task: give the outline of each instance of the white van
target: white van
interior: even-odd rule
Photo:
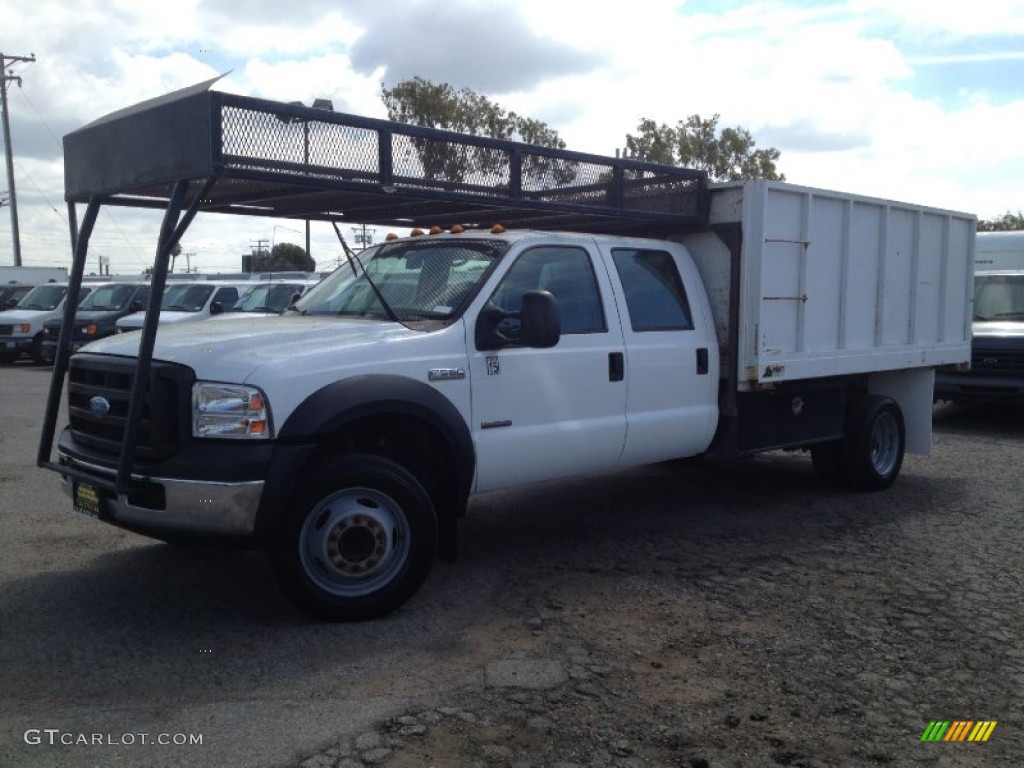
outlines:
[[[1010,231],[1006,232],[980,232],[976,235],[974,272],[1013,270],[1024,270],[1024,231]]]
[[[11,363],[23,354],[28,354],[38,365],[45,362],[42,353],[45,321],[62,318],[68,287],[68,283],[48,283],[34,288],[23,297],[15,308],[0,313],[0,362]],[[92,286],[82,283],[79,295],[79,303],[91,292]]]
[[[295,299],[301,296],[320,281],[313,279],[294,279],[290,280],[276,280],[250,284],[247,290],[231,308],[218,317],[225,319],[232,318],[249,318],[281,314]]]
[[[252,284],[242,281],[191,281],[170,283],[165,289],[161,303],[159,321],[160,325],[202,320],[218,316],[233,306]],[[137,313],[117,320],[117,333],[142,329],[145,317],[144,313]]]

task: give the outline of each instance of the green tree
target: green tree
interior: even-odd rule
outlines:
[[[776,163],[780,156],[780,150],[774,148],[756,149],[756,143],[750,131],[738,126],[719,129],[720,114],[715,114],[711,119],[702,119],[697,113],[679,122],[674,128],[647,118],[640,119],[636,135],[626,134],[627,153],[651,162],[695,168],[706,170],[712,181],[731,181],[745,179],[784,180],[785,176],[777,172]]]
[[[276,243],[269,253],[265,252],[255,255],[253,271],[258,272],[285,271],[297,271],[312,272],[316,270],[315,260],[300,246],[290,243]]]
[[[418,126],[442,129],[467,134],[505,140],[514,140],[541,146],[564,149],[566,143],[546,123],[508,111],[487,97],[468,88],[457,90],[448,83],[436,84],[421,77],[403,81],[392,88],[382,87],[382,98],[390,120]],[[455,182],[472,182],[499,186],[505,183],[507,159],[505,153],[490,149],[413,137],[411,142],[421,162],[424,175],[428,179]],[[543,185],[570,183],[576,176],[576,169],[573,163],[555,162],[542,156],[527,154],[523,162],[523,184]]]
[[[985,220],[979,220],[977,227],[978,231],[1009,231],[1024,230],[1024,214],[1020,210],[1015,214],[1008,210],[1002,215],[993,219]]]

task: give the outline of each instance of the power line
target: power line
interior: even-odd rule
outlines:
[[[18,92],[25,100],[49,134],[62,152],[63,148],[62,142],[58,139],[46,121],[25,92],[20,87]]]

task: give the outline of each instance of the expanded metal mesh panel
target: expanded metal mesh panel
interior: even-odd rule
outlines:
[[[234,95],[193,89],[155,105],[144,104],[99,121],[69,136],[65,153],[67,199],[86,202],[99,193],[118,206],[164,207],[178,183],[187,182],[184,205],[198,204],[200,210],[259,216],[275,216],[407,226],[501,221],[505,225],[615,232],[660,232],[706,223],[707,198],[706,173],[463,134]]]
[[[510,166],[507,152],[492,148],[454,142],[450,140],[400,134],[393,134],[392,139],[392,151],[395,187],[409,186],[417,188],[460,189],[486,195],[507,195],[510,187]]]
[[[378,132],[353,126],[229,106],[223,106],[221,113],[221,152],[230,167],[268,170],[278,172],[310,174],[322,177],[338,176],[344,178],[355,175],[365,176],[378,173]]]
[[[490,140],[400,124],[368,121],[336,113],[317,114],[284,106],[278,112],[262,104],[257,109],[225,103],[221,107],[221,155],[226,166],[238,172],[259,171],[303,177],[311,181],[338,180],[346,184],[348,203],[366,204],[364,200],[353,201],[352,194],[362,185],[375,194],[385,191],[404,216],[416,215],[426,201],[455,193],[466,201],[476,199],[483,205],[524,206],[530,208],[529,221],[539,222],[538,211],[550,207],[549,214],[571,210],[607,216],[674,216],[693,220],[700,217],[705,178],[689,169],[666,168],[659,172],[636,168],[636,163],[547,149],[512,142]],[[250,198],[273,199],[273,188],[261,196],[256,185],[249,187]],[[281,204],[273,207],[293,210],[295,205]],[[410,208],[411,197],[421,202]],[[335,204],[336,211],[351,207]]]

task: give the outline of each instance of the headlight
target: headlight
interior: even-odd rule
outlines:
[[[197,382],[193,387],[193,436],[200,437],[255,439],[268,439],[272,436],[268,407],[262,392],[252,387],[205,382]]]
[[[20,324],[19,329],[20,327],[20,333],[25,334],[31,334],[31,324]]]
[[[97,325],[93,323],[89,323],[82,328],[83,335],[91,336],[96,334],[97,330]]]

